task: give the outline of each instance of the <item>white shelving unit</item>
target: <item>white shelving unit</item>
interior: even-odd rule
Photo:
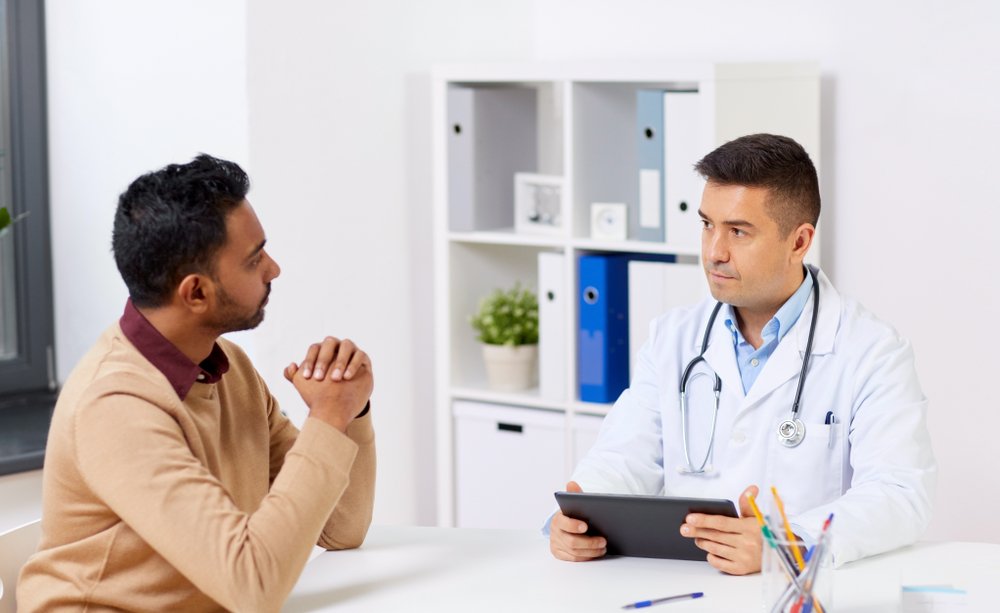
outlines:
[[[577,295],[576,265],[580,256],[589,253],[673,254],[694,262],[700,253],[697,247],[631,240],[616,242],[590,238],[590,206],[592,202],[630,202],[638,198],[636,123],[636,92],[641,89],[698,91],[698,137],[706,152],[733,138],[760,131],[788,135],[803,145],[819,168],[820,100],[819,69],[815,63],[784,63],[778,64],[631,62],[627,63],[594,63],[455,65],[438,67],[433,74],[433,152],[435,231],[435,306],[438,521],[441,526],[456,525],[458,502],[456,449],[476,454],[476,445],[456,444],[455,402],[467,417],[470,405],[525,410],[563,416],[561,481],[542,494],[542,508],[552,507],[551,491],[561,488],[583,450],[593,440],[598,418],[606,414],[611,405],[579,402],[576,377]],[[453,87],[484,89],[527,88],[536,91],[534,116],[525,117],[537,135],[534,166],[517,170],[564,177],[562,230],[556,235],[519,234],[510,226],[457,231],[451,225],[449,159],[449,89]],[[482,297],[499,287],[507,288],[517,282],[537,289],[537,255],[542,252],[564,253],[565,337],[568,341],[565,400],[544,399],[537,388],[521,393],[502,393],[489,390],[478,344],[468,321]],[[463,464],[503,464],[512,458],[466,457]],[[517,505],[519,495],[537,505],[538,492],[505,492],[505,498]],[[818,261],[819,243],[812,250],[812,260]],[[515,203],[500,203],[513,213]],[[490,453],[490,445],[484,444],[482,454]]]

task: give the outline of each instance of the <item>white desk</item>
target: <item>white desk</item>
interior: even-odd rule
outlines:
[[[706,563],[634,558],[612,558],[584,563],[560,562],[550,555],[547,541],[537,533],[522,531],[394,527],[373,527],[362,549],[322,553],[308,563],[284,608],[290,612],[333,610],[338,612],[491,611],[507,613],[525,611],[620,611],[623,604],[644,599],[698,591],[706,593],[703,599],[660,605],[650,611],[668,613],[760,610],[761,590],[760,576],[732,577],[717,572]],[[834,609],[839,613],[896,611],[901,584],[950,584],[969,591],[967,612],[1000,610],[1000,545],[971,543],[925,543],[903,550],[854,563],[834,572]]]

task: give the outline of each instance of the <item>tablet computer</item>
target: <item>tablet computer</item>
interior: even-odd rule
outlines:
[[[689,513],[701,513],[738,517],[735,506],[730,500],[637,495],[555,492],[555,498],[564,515],[584,521],[588,524],[587,535],[602,535],[607,541],[607,555],[615,555],[705,561],[707,553],[695,546],[693,540],[680,534],[680,527]]]

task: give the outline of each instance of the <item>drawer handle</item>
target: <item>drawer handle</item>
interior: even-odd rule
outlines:
[[[497,429],[501,431],[506,431],[510,432],[523,433],[523,426],[515,424],[504,423],[499,421],[497,424]]]

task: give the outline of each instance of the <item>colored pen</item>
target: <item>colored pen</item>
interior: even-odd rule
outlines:
[[[787,538],[800,571],[804,568],[805,564],[798,546],[795,544],[797,540],[792,532],[791,527],[786,515],[783,503],[775,487],[772,485],[771,490],[780,514],[784,525]]]
[[[776,538],[771,528],[768,525],[762,526],[763,537],[766,543],[774,549],[781,567],[796,586],[800,585],[797,578],[799,571],[794,561],[786,549],[777,544]]]
[[[822,558],[825,553],[825,540],[834,516],[832,512],[824,522],[819,538],[816,544],[810,549],[811,553],[810,558],[813,562],[809,565],[802,583],[804,588],[797,604],[801,606],[799,613],[810,613],[814,603],[817,613],[825,613],[820,601],[812,595],[812,590],[815,580]]]
[[[643,608],[659,604],[684,600],[695,599],[700,598],[704,596],[703,592],[694,592],[696,593],[685,594],[637,602],[629,604],[623,606],[622,609],[636,609]]]

